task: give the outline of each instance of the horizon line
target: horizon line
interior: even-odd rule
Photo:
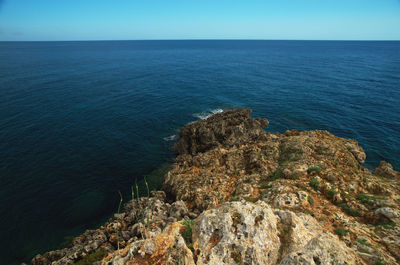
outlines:
[[[234,38],[189,38],[185,39],[175,38],[169,39],[106,39],[84,40],[0,40],[0,42],[83,42],[116,41],[231,41],[235,40],[240,41],[339,41],[346,42],[344,41],[353,42],[374,42],[372,41],[381,42],[396,42],[400,41],[400,39],[381,39],[377,40],[373,39],[261,39],[263,38],[258,39]]]

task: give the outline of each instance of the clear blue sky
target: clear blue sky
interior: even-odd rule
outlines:
[[[120,40],[143,39],[196,39],[200,38],[215,39],[278,39],[387,40],[400,40],[400,0],[233,0],[0,0],[0,40]]]

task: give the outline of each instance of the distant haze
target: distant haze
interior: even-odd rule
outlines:
[[[111,1],[107,0],[13,0],[0,0],[0,40],[125,40],[148,39],[294,39],[335,40],[400,40],[400,0],[281,0],[277,1],[263,0],[174,0],[163,1],[149,0],[144,1],[132,0]]]

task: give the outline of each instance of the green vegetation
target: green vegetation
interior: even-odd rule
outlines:
[[[365,239],[356,239],[356,241],[362,245],[370,247],[372,246],[368,243],[367,243]]]
[[[98,250],[88,255],[87,255],[80,260],[73,264],[76,265],[89,265],[101,260],[107,255],[107,252],[105,250],[101,249]]]
[[[277,179],[282,177],[283,176],[283,172],[281,168],[278,168],[278,170],[277,168],[269,179],[269,181],[273,181]]]
[[[149,226],[149,218],[150,202],[150,193],[148,183],[146,179],[146,177],[144,177],[144,181],[146,186],[147,194],[148,197],[146,210],[146,217],[147,221],[146,224],[148,228]]]
[[[313,205],[314,203],[314,202],[313,198],[309,195],[308,194],[307,199],[310,205]]]
[[[298,143],[294,142],[294,143],[287,144],[283,146],[281,144],[280,148],[281,154],[279,159],[279,163],[280,165],[286,167],[290,162],[294,162],[297,161],[301,159],[301,156],[304,152],[304,150],[300,147]]]
[[[348,234],[349,231],[343,228],[336,228],[335,233],[336,231],[336,234],[340,236],[344,236]]]
[[[357,195],[357,199],[362,203],[365,205],[369,206],[373,206],[375,205],[377,200],[381,200],[385,198],[385,196],[370,195],[365,193],[361,193]]]
[[[251,183],[252,179],[250,178],[245,179],[243,182],[246,183]]]
[[[272,187],[272,185],[267,183],[261,183],[260,188],[261,189],[268,189]]]
[[[326,196],[329,200],[333,200],[334,197],[337,193],[334,188],[330,188],[326,195]]]
[[[376,262],[375,264],[378,265],[384,265],[384,263],[382,259],[380,257]]]
[[[319,164],[316,165],[316,166],[308,168],[307,173],[309,173],[309,174],[313,172],[316,172],[317,174],[323,171],[323,169],[321,165]]]
[[[303,212],[306,214],[313,216],[315,216],[314,213],[307,209],[306,208]]]
[[[251,202],[254,203],[258,201],[260,199],[258,197],[254,198],[256,197],[244,197],[243,199],[247,201],[247,202]]]
[[[362,203],[366,205],[368,205],[372,206],[374,203],[374,202],[371,195],[366,194],[364,193],[360,193],[359,195],[358,193],[357,199]]]
[[[351,216],[355,216],[354,217],[360,216],[360,214],[359,210],[355,209],[354,209],[350,207],[345,203],[341,203],[343,204],[339,204],[339,207],[346,213]]]
[[[181,234],[189,248],[192,249],[193,249],[192,234],[193,227],[194,225],[194,221],[192,220],[184,220],[180,223],[186,227],[181,231]]]
[[[315,178],[314,178],[310,180],[310,186],[314,188],[314,190],[318,191],[320,187],[320,182]]]
[[[235,262],[237,264],[241,264],[243,262],[241,254],[239,251],[239,250],[232,248],[231,251],[231,257]]]
[[[241,217],[240,213],[236,212],[234,212],[232,216],[231,216],[234,228],[235,227],[241,222]]]
[[[117,248],[119,252],[119,220],[117,223],[117,229],[116,233],[117,241]],[[120,196],[120,200],[118,208],[118,214],[120,214],[120,210],[123,200],[123,199],[122,195],[120,191],[118,191],[118,192]]]

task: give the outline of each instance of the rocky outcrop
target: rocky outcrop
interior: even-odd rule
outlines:
[[[394,170],[391,164],[385,161],[381,161],[379,167],[375,169],[374,173],[375,175],[387,178],[396,179],[394,178],[400,179],[400,172]]]
[[[263,134],[264,130],[268,125],[268,120],[259,118],[255,119],[250,118],[251,110],[245,109],[240,109],[223,112],[223,113],[214,115],[205,120],[201,120],[195,123],[190,124],[183,127],[180,132],[180,138],[173,150],[179,154],[193,154],[206,151],[216,147],[229,147],[243,143],[256,140]]]
[[[209,210],[202,213],[195,223],[193,232],[194,250],[197,256],[197,265],[208,264],[276,264],[279,258],[279,251],[281,244],[279,239],[278,218],[267,204],[263,203],[256,204],[241,202],[229,202],[214,209]]]
[[[141,240],[154,237],[162,232],[166,226],[180,220],[193,218],[197,216],[194,212],[189,212],[183,201],[176,201],[171,204],[166,201],[166,194],[162,191],[152,191],[152,197],[136,199],[125,204],[124,211],[120,214],[116,214],[105,224],[98,229],[94,230],[89,230],[73,240],[70,247],[59,250],[48,252],[43,255],[38,255],[32,259],[32,265],[38,265],[51,264],[55,265],[72,264],[80,260],[93,256],[101,260],[106,255],[115,251],[119,248],[123,248],[129,244]]]
[[[102,264],[107,265],[115,264],[144,265],[151,265],[155,264],[162,265],[176,265],[180,264],[189,265],[195,265],[192,251],[187,246],[180,232],[184,229],[184,225],[177,223],[172,223],[166,227],[164,231],[153,238],[135,241],[127,246],[122,250],[116,251],[104,259],[102,260]]]
[[[178,155],[171,170],[165,176],[163,191],[153,192],[152,197],[133,200],[126,204],[123,213],[116,215],[101,228],[87,232],[74,240],[71,247],[34,257],[33,264],[71,264],[96,254],[95,264],[302,264],[400,264],[400,183],[399,172],[395,171],[389,163],[383,162],[373,173],[362,167],[367,155],[356,141],[337,137],[326,131],[287,131],[283,134],[265,132],[268,120],[250,117],[251,110],[239,109],[224,112],[186,126],[180,131],[180,138],[174,148]]]

